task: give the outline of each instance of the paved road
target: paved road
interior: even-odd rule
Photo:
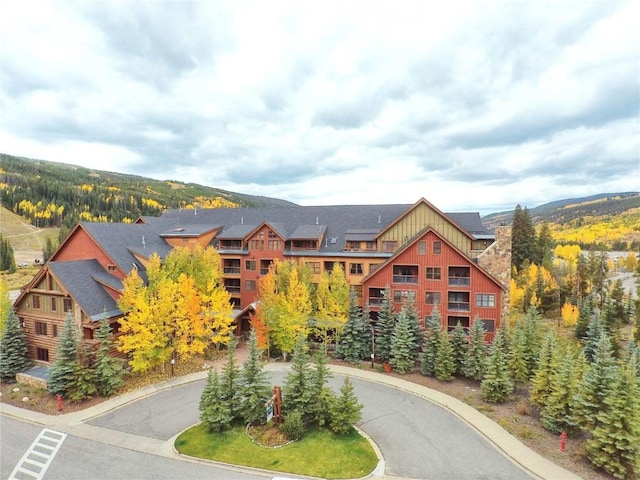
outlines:
[[[486,439],[459,419],[442,408],[409,393],[379,384],[352,378],[356,395],[364,405],[362,421],[357,425],[377,442],[386,462],[385,475],[419,479],[463,479],[522,480],[531,478],[488,443]],[[205,381],[199,381],[184,386],[165,391],[123,407],[89,421],[91,425],[162,440],[168,440],[184,429],[198,422],[198,403]],[[273,384],[282,384],[284,372],[270,372]],[[337,391],[344,380],[343,376],[335,375],[330,384]]]

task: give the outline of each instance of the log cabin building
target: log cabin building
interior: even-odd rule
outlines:
[[[255,208],[182,209],[169,210],[159,217],[141,217],[135,224],[79,223],[19,296],[13,304],[27,337],[30,358],[46,365],[54,361],[58,336],[67,313],[71,312],[84,343],[92,344],[101,318],[108,317],[116,335],[122,314],[117,305],[124,278],[135,268],[144,280],[146,264],[153,252],[163,258],[174,246],[214,246],[220,254],[224,284],[230,295],[236,319],[236,334],[241,335],[249,330],[248,314],[256,305],[259,281],[274,260],[293,260],[308,264],[315,276],[332,269],[336,262],[341,266],[361,305],[368,305],[373,322],[377,317],[384,289],[389,288],[397,312],[407,298],[414,300],[423,325],[437,304],[444,326],[453,327],[458,322],[469,328],[477,317],[483,322],[490,338],[508,315],[511,251],[510,229],[502,226],[492,233],[484,227],[478,213],[443,213],[424,198],[412,205],[389,205],[299,206]]]

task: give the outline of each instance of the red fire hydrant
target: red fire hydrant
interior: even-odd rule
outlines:
[[[565,433],[567,432],[563,431],[560,436],[560,451],[565,452],[567,434]]]
[[[62,395],[58,394],[57,397],[57,406],[58,412],[62,412],[63,408],[63,402]]]

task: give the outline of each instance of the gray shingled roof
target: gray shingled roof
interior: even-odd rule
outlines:
[[[110,277],[113,283],[114,278],[105,271],[98,261],[93,260],[84,260],[57,262],[51,260],[47,265],[84,312],[94,321],[100,321],[105,315],[110,318],[121,314],[116,302],[99,282],[94,279],[98,278],[103,281]]]
[[[326,227],[320,253],[341,253],[348,238],[363,240],[371,238],[371,233],[380,231],[387,227],[414,205],[404,204],[386,205],[301,206],[224,209],[200,209],[195,216],[192,210],[168,210],[160,217],[149,219],[150,225],[166,230],[180,226],[199,224],[223,225],[223,230],[216,238],[243,238],[242,232],[247,233],[260,224],[267,222],[280,233],[291,232],[287,238],[318,238],[312,230],[322,226]],[[445,214],[455,223],[472,235],[492,235],[483,225],[479,213],[473,213],[451,213]],[[361,232],[361,238],[355,238],[352,232]]]
[[[305,240],[315,240],[323,237],[326,231],[327,227],[326,225],[299,225],[291,234],[288,239]]]

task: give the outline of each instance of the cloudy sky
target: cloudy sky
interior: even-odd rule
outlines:
[[[244,193],[276,197],[304,205],[392,203],[413,203],[423,196],[445,211],[475,210],[484,213],[513,209],[517,203],[530,208],[554,200],[604,192],[640,191],[640,67],[639,2],[610,0],[408,1],[214,1],[38,1],[5,2],[0,17],[0,152],[112,171],[202,184]]]

